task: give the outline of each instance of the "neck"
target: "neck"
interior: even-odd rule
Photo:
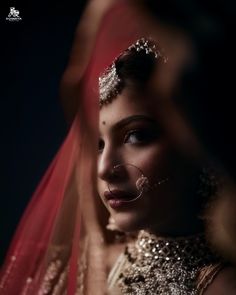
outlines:
[[[192,217],[197,215],[191,215],[193,216],[188,216],[176,218],[175,222],[171,221],[169,225],[165,223],[165,224],[152,227],[153,228],[146,228],[147,231],[156,235],[156,236],[167,237],[173,237],[173,238],[181,236],[189,236],[194,235],[205,232],[204,222],[199,218]]]

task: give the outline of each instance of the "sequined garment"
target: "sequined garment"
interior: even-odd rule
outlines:
[[[124,256],[125,258],[121,268],[117,283],[120,289],[122,294],[129,295],[152,295],[157,294],[162,295],[194,295],[199,294],[197,287],[197,279],[201,270],[205,267],[216,263],[218,260],[210,250],[207,245],[203,235],[192,236],[188,238],[167,239],[159,238],[145,231],[141,231],[136,242],[127,246]]]

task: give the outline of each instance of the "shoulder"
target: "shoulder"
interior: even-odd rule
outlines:
[[[203,294],[206,295],[216,295],[214,294],[221,295],[235,295],[236,293],[236,267],[230,266],[226,266],[228,267],[225,267],[220,271],[218,273],[215,277],[211,284],[209,285]]]

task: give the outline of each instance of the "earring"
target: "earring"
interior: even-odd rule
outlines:
[[[123,243],[127,241],[128,235],[127,233],[126,235],[126,233],[119,230],[115,222],[114,218],[110,215],[109,220],[108,218],[108,223],[106,227],[106,229],[110,230],[110,231],[114,232],[114,239],[115,243]]]
[[[106,229],[107,229],[111,231],[118,231],[118,227],[116,226],[114,218],[110,215],[109,220],[108,218],[108,223],[106,227]]]

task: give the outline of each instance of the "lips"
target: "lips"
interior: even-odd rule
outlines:
[[[115,189],[110,191],[105,191],[104,193],[104,197],[108,200],[116,199],[123,200],[129,200],[135,197],[134,196],[134,195],[128,192]]]
[[[132,194],[126,191],[123,191],[115,189],[113,190],[104,192],[104,196],[111,208],[116,209],[123,206],[129,204],[126,202],[132,199],[136,197]]]

